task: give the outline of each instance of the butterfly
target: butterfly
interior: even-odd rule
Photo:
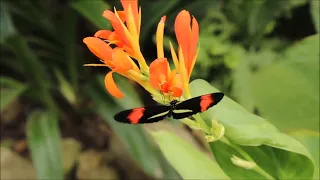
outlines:
[[[159,105],[143,107],[126,110],[118,113],[114,117],[115,120],[122,123],[135,124],[152,123],[157,122],[162,120],[166,117],[172,117],[175,119],[182,119],[198,113],[203,112],[220,102],[225,95],[222,92],[216,93],[207,94],[189,99],[181,102],[174,100],[170,102],[170,105]]]

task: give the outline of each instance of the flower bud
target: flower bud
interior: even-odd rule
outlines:
[[[208,135],[204,137],[207,139],[207,142],[213,142],[219,140],[222,136],[223,138],[224,132],[225,134],[225,129],[223,125],[218,123],[218,121],[213,118],[212,122],[212,126],[210,130],[211,135]]]

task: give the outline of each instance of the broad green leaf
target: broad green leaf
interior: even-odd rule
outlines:
[[[1,96],[0,107],[0,112],[3,110],[12,102],[22,94],[26,88],[26,85],[11,78],[1,76],[0,79]]]
[[[315,28],[318,33],[320,33],[320,1],[316,0],[311,0],[310,5],[310,10],[312,17]]]
[[[133,88],[129,83],[127,79],[117,77],[117,84],[125,96],[123,99],[114,101],[114,98],[109,96],[103,84],[103,77],[96,78],[98,82],[86,88],[89,95],[93,100],[96,105],[96,110],[103,118],[112,128],[121,139],[131,155],[144,170],[150,175],[155,176],[156,173],[160,168],[163,173],[163,178],[168,179],[179,179],[179,177],[170,165],[162,160],[163,156],[154,145],[151,140],[148,136],[142,125],[123,124],[115,121],[113,117],[116,113],[126,109],[138,107],[142,105],[142,104],[138,98],[138,96]]]
[[[29,147],[31,151],[31,155],[33,164],[36,169],[37,177],[39,179],[63,179],[63,172],[61,150],[61,145],[58,121],[57,115],[52,113],[40,111],[34,111],[29,117],[27,121],[27,136]]]
[[[212,158],[197,149],[190,144],[184,141],[184,140],[173,134],[165,131],[159,131],[157,132],[153,132],[152,134],[159,146],[161,150],[164,154],[167,159],[178,172],[182,177],[184,179],[229,179],[229,178],[218,165],[214,162]]]
[[[252,94],[259,113],[281,129],[300,128],[305,128],[319,131],[319,50],[319,34],[308,37],[288,48],[279,62],[270,65],[263,68],[251,77]]]
[[[289,134],[294,137],[298,140],[304,145],[305,145],[313,157],[315,165],[315,169],[313,179],[320,179],[319,171],[320,167],[319,163],[320,155],[319,157],[320,138],[319,132],[312,131],[308,130],[293,130],[295,131],[291,131]]]
[[[108,29],[110,26],[110,24],[108,20],[102,16],[103,12],[110,9],[110,7],[105,1],[101,0],[93,0],[95,1],[89,0],[79,0],[72,3],[71,6],[72,7],[76,10],[82,15],[86,18],[99,29]]]
[[[277,56],[278,55],[274,52],[270,50],[265,49],[258,52],[246,52],[242,51],[242,53],[238,53],[236,57],[239,58],[239,63],[237,67],[233,72],[233,81],[234,83],[232,87],[232,92],[233,94],[236,98],[237,102],[245,108],[250,112],[254,112],[253,111],[255,107],[254,100],[254,98],[252,94],[251,80],[252,74],[252,69],[262,68],[271,64],[276,60]]]
[[[202,117],[208,122],[214,117],[220,123],[224,125],[225,129],[225,137],[235,144],[237,144],[241,150],[245,152],[265,171],[270,175],[277,179],[304,178],[311,178],[314,170],[314,166],[312,158],[308,151],[300,142],[289,136],[282,133],[275,127],[262,118],[248,112],[241,106],[226,96],[217,105],[202,114]],[[230,178],[238,179],[241,178],[264,178],[261,175],[251,170],[245,170],[232,164],[230,158],[234,155],[243,158],[235,149],[219,141],[219,142],[210,143],[211,149],[218,163]],[[192,95],[196,96],[219,91],[203,80],[195,80],[190,84]]]
[[[237,67],[233,72],[233,78],[234,82],[232,91],[235,96],[240,104],[246,108],[249,112],[253,112],[254,106],[250,88],[249,83],[249,78],[251,75],[251,70],[249,64],[248,57],[244,56],[246,55],[244,49],[239,49],[241,50],[237,57],[235,58],[239,58],[238,60],[239,62]]]
[[[0,4],[1,4],[0,21],[0,44],[2,44],[5,40],[6,38],[16,34],[16,30],[12,22],[12,20],[8,10],[7,5],[2,2]]]

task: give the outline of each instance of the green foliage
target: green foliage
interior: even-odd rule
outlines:
[[[282,1],[261,0],[252,2],[245,0],[212,1],[204,0],[186,2],[179,0],[150,2],[146,0],[139,0],[142,11],[142,22],[140,40],[141,49],[147,54],[147,58],[156,57],[155,49],[150,44],[160,18],[166,14],[165,47],[168,51],[168,39],[175,45],[174,22],[177,13],[184,9],[190,11],[200,23],[200,51],[192,77],[206,79],[210,84],[202,80],[196,80],[191,83],[192,96],[218,91],[212,84],[227,95],[218,105],[201,115],[209,125],[213,117],[225,127],[225,137],[219,141],[208,144],[215,161],[181,139],[167,132],[153,133],[152,139],[141,124],[136,126],[120,124],[113,120],[113,115],[120,110],[142,106],[143,104],[135,86],[127,80],[116,76],[115,81],[125,95],[124,99],[116,100],[108,95],[103,84],[103,76],[99,72],[99,68],[82,67],[85,62],[94,63],[98,61],[83,44],[82,39],[101,29],[112,30],[109,21],[102,16],[104,10],[122,9],[118,0],[72,0],[63,3],[53,0],[18,1],[2,0],[1,5],[1,31],[0,35],[1,53],[1,114],[14,101],[20,98],[28,100],[27,129],[27,137],[33,163],[36,170],[38,179],[62,179],[64,174],[61,161],[60,132],[58,121],[69,121],[60,117],[75,113],[77,117],[83,117],[86,112],[100,117],[108,124],[123,143],[134,160],[149,175],[159,179],[159,170],[163,179],[197,179],[201,177],[213,179],[265,178],[286,179],[294,178],[307,179],[319,179],[319,34],[314,35],[314,31],[319,32],[319,1],[298,0]],[[308,12],[301,18],[310,17],[314,30],[310,31],[296,24],[292,30],[283,21],[295,21],[293,14],[299,9]],[[257,166],[248,170],[233,164],[231,159],[234,155],[245,160],[255,162]],[[297,38],[280,32],[283,27],[304,35]],[[286,135],[279,130],[295,130]],[[64,102],[70,109],[65,110]],[[44,110],[40,111],[35,106]]]
[[[10,37],[11,36],[16,34],[16,31],[13,25],[11,16],[6,7],[6,5],[1,2],[0,22],[1,23],[0,26],[0,44],[2,44],[6,38]]]
[[[319,34],[307,38],[304,40],[288,48],[280,58],[277,63],[273,63],[257,72],[251,76],[250,82],[252,89],[252,95],[260,113],[265,117],[266,117],[276,125],[284,129],[292,128],[296,127],[313,129],[319,131]]]
[[[156,132],[151,133],[159,145],[161,149],[165,156],[183,178],[184,179],[229,179],[227,175],[223,171],[210,157],[197,149],[180,138],[175,135],[165,131]]]
[[[317,30],[318,33],[320,33],[320,1],[314,0],[312,0],[310,6],[310,10],[313,20],[314,25],[316,30]]]
[[[287,135],[280,132],[271,124],[262,118],[248,112],[242,107],[227,97],[224,97],[222,101],[214,108],[210,109],[202,114],[202,117],[209,122],[213,117],[221,123],[225,128],[225,136],[232,144],[228,146],[220,141],[218,142],[210,143],[211,150],[216,159],[219,164],[229,177],[234,178],[264,178],[262,176],[253,171],[249,171],[238,167],[231,163],[230,158],[234,155],[245,158],[248,160],[254,159],[255,163],[276,179],[305,178],[311,178],[314,170],[314,166],[312,158],[307,149],[295,139]],[[202,80],[196,80],[190,83],[192,95],[196,96],[219,91],[206,82]],[[303,164],[303,171],[295,164]]]
[[[93,24],[99,29],[110,29],[110,25],[109,21],[102,16],[103,11],[106,10],[110,10],[111,6],[106,3],[102,0],[89,1],[87,0],[79,0],[72,3],[71,2],[71,7],[72,7],[78,11],[79,13],[85,17]]]
[[[34,166],[36,168],[37,178],[40,179],[63,179],[63,174],[61,154],[61,146],[59,129],[58,124],[58,119],[56,115],[52,113],[48,112],[40,111],[35,111],[28,117],[27,132],[27,137],[29,146],[31,150],[31,153]]]
[[[140,166],[144,168],[147,173],[154,176],[159,168],[164,172],[164,178],[172,178],[176,179],[179,177],[166,161],[161,161],[162,155],[152,143],[151,139],[147,136],[146,132],[142,126],[140,125],[133,126],[124,124],[120,124],[113,119],[113,112],[117,112],[123,109],[127,109],[141,106],[141,103],[138,97],[137,93],[129,83],[128,85],[128,80],[123,78],[117,78],[117,84],[126,97],[116,102],[109,97],[109,98],[106,97],[103,82],[103,77],[98,78],[95,86],[90,86],[87,88],[87,92],[92,98],[96,105],[95,109],[97,113],[101,115],[108,124],[112,127],[123,142],[125,146]]]
[[[314,160],[315,168],[313,179],[319,179],[319,168],[320,170],[319,161],[319,155],[320,137],[319,132],[307,130],[296,130],[289,133],[289,134],[294,137],[298,140],[304,145],[305,145],[311,154]]]
[[[26,85],[11,78],[1,76],[0,78],[1,96],[0,107],[0,111],[3,111],[7,106],[18,98],[24,91],[27,87]]]

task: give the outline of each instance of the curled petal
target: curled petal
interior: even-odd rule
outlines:
[[[199,36],[199,26],[197,21],[194,16],[193,18],[192,16],[192,25],[190,41],[189,48],[188,60],[191,61],[188,63],[190,63],[187,70],[189,75],[190,75],[193,67],[194,62],[198,53],[197,54],[196,48]]]
[[[158,59],[159,58],[164,58],[163,41],[164,26],[165,24],[166,16],[163,16],[158,24],[156,35],[157,52]]]
[[[169,93],[170,84],[167,82],[163,82],[165,83],[160,84],[160,91],[164,93]]]
[[[109,10],[105,10],[103,13],[103,16],[109,20],[112,25],[112,26],[117,33],[120,38],[127,44],[131,44],[130,43],[126,36],[124,28],[122,25],[122,23],[121,19],[116,16],[113,12]]]
[[[123,98],[124,96],[123,94],[119,89],[115,83],[113,78],[112,75],[113,71],[112,71],[108,73],[107,74],[105,77],[105,81],[104,79],[105,86],[108,92],[113,96],[117,98]]]
[[[182,79],[180,74],[175,74],[170,81],[170,90],[173,94],[174,97],[178,97],[182,96],[183,92],[183,86]]]
[[[94,36],[100,38],[109,40],[110,38],[110,34],[111,36],[113,32],[108,30],[100,30],[96,32]]]
[[[172,92],[174,97],[181,97],[183,93],[183,90],[181,88],[177,87],[171,87],[170,91]]]
[[[191,67],[193,63],[192,61],[196,58],[194,58],[196,52],[195,52],[198,40],[199,34],[199,26],[197,20],[193,17],[192,16],[192,21],[189,12],[185,10],[182,10],[177,16],[175,22],[175,31],[178,43],[181,47],[185,62],[185,66],[189,75],[191,72]],[[192,23],[192,27],[190,27],[190,23]]]
[[[169,41],[171,54],[174,64],[176,69],[179,69],[180,68],[178,58],[173,46],[171,42],[172,41]]]
[[[175,20],[174,29],[175,27],[175,32],[178,43],[181,47],[182,51],[184,55],[185,61],[187,64],[187,56],[189,47],[190,31],[190,24],[191,20],[189,12],[185,10],[182,10],[177,16]]]
[[[133,68],[133,67],[130,61],[132,61],[121,48],[115,48],[114,50],[113,48],[112,59],[112,63],[115,68],[114,71],[120,72],[123,73]]]
[[[117,11],[118,14],[120,19],[121,19],[122,22],[125,22],[126,20],[126,15],[124,11]]]
[[[90,51],[98,57],[106,62],[110,61],[112,58],[112,48],[109,46],[102,40],[98,38],[94,37],[87,37],[83,39],[83,42],[86,44]]]
[[[155,88],[159,90],[161,89],[161,85],[167,81],[168,73],[168,62],[166,58],[160,58],[155,60],[150,64],[149,73],[149,78],[151,85]]]
[[[128,20],[129,16],[133,17],[134,22],[132,23],[134,23],[136,27],[135,27],[137,32],[139,32],[139,26],[138,28],[139,22],[138,5],[138,0],[120,0],[122,5],[124,9],[124,11],[127,17],[126,21],[128,22]],[[129,6],[131,10],[131,13],[129,13]]]

